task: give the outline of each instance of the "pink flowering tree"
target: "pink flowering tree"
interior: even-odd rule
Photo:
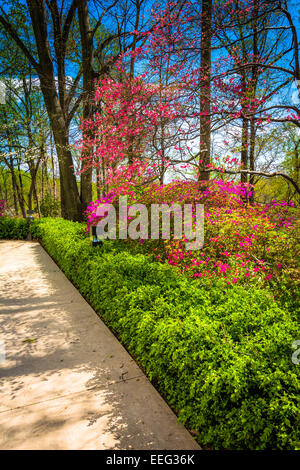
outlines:
[[[162,119],[169,122],[176,118],[176,107],[172,101],[166,102],[158,85],[148,84],[144,81],[145,75],[133,78],[123,74],[122,82],[107,77],[99,82],[96,89],[95,100],[97,111],[93,120],[87,120],[82,123],[82,127],[85,132],[85,139],[81,143],[82,153],[86,161],[84,167],[94,167],[98,173],[101,173],[102,181],[106,192],[112,189],[120,193],[128,191],[138,184],[144,184],[157,177],[156,164],[153,158],[153,149],[151,143],[157,128]],[[160,155],[158,149],[156,156]]]

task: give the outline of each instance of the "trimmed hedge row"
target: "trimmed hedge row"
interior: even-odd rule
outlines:
[[[0,239],[26,239],[27,235],[28,235],[29,225],[26,219],[22,218],[13,218],[1,216],[0,219]]]
[[[43,219],[32,223],[32,231],[35,238],[40,238],[49,253],[95,309],[118,334],[125,345],[178,414],[181,421],[196,432],[200,445],[216,449],[299,449],[300,432],[299,419],[299,367],[291,362],[291,345],[297,337],[297,325],[294,319],[277,305],[268,290],[254,290],[248,291],[239,286],[225,288],[217,284],[213,286],[204,280],[192,280],[181,275],[171,266],[154,262],[143,255],[133,255],[125,251],[117,252],[114,242],[106,241],[102,248],[92,248],[84,234],[82,225],[59,219]]]

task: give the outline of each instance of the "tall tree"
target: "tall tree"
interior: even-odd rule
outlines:
[[[32,30],[35,38],[37,57],[33,56],[30,49],[19,34],[3,9],[1,8],[0,22],[5,29],[21,50],[33,67],[38,75],[41,89],[52,129],[59,163],[61,190],[61,196],[62,216],[74,220],[81,220],[81,207],[78,189],[73,169],[72,154],[69,145],[69,127],[73,111],[69,106],[75,90],[72,86],[68,93],[66,87],[65,65],[67,41],[69,36],[71,25],[74,18],[76,8],[75,1],[72,2],[63,20],[55,0],[47,2],[50,9],[53,27],[55,60],[57,65],[57,81],[55,73],[54,62],[49,42],[49,36],[47,14],[44,0],[27,0],[27,6],[31,21]]]
[[[209,173],[200,169],[210,164],[211,158],[210,154],[211,152],[211,89],[211,50],[212,28],[212,0],[202,0],[201,47],[200,91],[200,111],[201,115],[200,120],[200,161],[203,161],[200,165],[199,180],[209,180]]]

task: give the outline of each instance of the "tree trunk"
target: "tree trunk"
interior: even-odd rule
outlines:
[[[9,169],[11,173],[12,180],[12,184],[14,191],[14,204],[16,211],[16,216],[18,212],[17,201],[18,200],[20,206],[21,212],[23,217],[26,218],[25,203],[23,191],[22,179],[21,177],[19,163],[18,164],[19,179],[20,185],[18,182],[15,171],[14,167],[13,158],[10,158],[9,160],[4,157],[4,160]],[[17,195],[17,200],[16,198]]]
[[[77,184],[73,169],[73,161],[68,141],[69,135],[69,127],[67,121],[66,111],[64,108],[64,96],[61,96],[61,103],[58,98],[53,64],[48,40],[47,23],[45,5],[43,0],[27,0],[38,52],[39,62],[35,67],[39,76],[41,89],[44,99],[52,130],[58,158],[59,162],[61,190],[61,208],[63,217],[72,220],[81,220],[81,206]],[[57,58],[61,70],[64,60],[64,51],[57,51]],[[60,70],[60,75],[64,71]]]
[[[299,158],[300,142],[299,139],[295,145],[294,151],[295,161],[295,165],[294,169],[295,173],[295,177],[294,178],[297,183],[298,183],[299,177]]]
[[[141,5],[140,0],[136,0],[136,16],[134,28],[135,31],[138,31],[139,28],[140,16]],[[134,78],[135,58],[134,53],[131,57],[130,62],[130,70],[129,75],[131,79]],[[131,51],[132,49],[133,53],[136,49],[137,39],[137,35],[135,34],[133,38]]]
[[[253,52],[254,64],[252,68],[252,97],[254,100],[256,93],[258,76],[258,72],[257,67],[255,63],[258,59],[259,54],[258,45],[257,19],[258,13],[258,0],[254,0],[252,17],[253,37]],[[249,163],[249,167],[251,171],[255,171],[255,155],[256,133],[255,118],[253,114],[250,120],[250,142]],[[253,205],[254,201],[254,190],[255,178],[253,174],[249,176],[249,182],[253,187],[251,191],[250,201]]]
[[[245,169],[244,170],[248,169],[248,120],[247,118],[243,118],[242,130],[242,134],[241,161],[241,169]],[[241,183],[247,183],[247,173],[241,173]]]
[[[77,184],[73,169],[73,161],[71,152],[69,148],[68,135],[68,131],[64,129],[64,122],[62,116],[57,120],[53,119],[53,115],[51,115],[52,127],[55,144],[59,163],[60,179],[61,201],[61,207],[62,217],[76,221],[82,220],[81,210],[81,206]]]
[[[249,163],[249,167],[250,171],[254,171],[255,169],[255,144],[256,134],[255,121],[254,117],[252,117],[250,123],[250,142]],[[254,187],[251,189],[251,193],[250,202],[254,204],[254,191],[255,177],[253,174],[249,174],[249,183]]]
[[[52,178],[53,178],[52,185],[52,189],[53,193],[52,195],[55,199],[56,195],[56,189],[55,172],[55,165],[53,151],[53,136],[51,131],[50,136],[50,146],[51,160]]]
[[[82,51],[83,84],[84,95],[83,104],[83,120],[91,119],[93,115],[93,94],[94,90],[93,81],[95,77],[93,69],[93,37],[90,25],[88,6],[86,0],[77,0],[79,24],[80,28]],[[92,200],[92,167],[87,166],[87,162],[85,160],[93,150],[92,148],[87,150],[87,152],[83,152],[83,157],[81,171],[80,196],[83,212],[87,206]]]
[[[26,217],[25,202],[23,184],[21,172],[20,167],[19,161],[18,163],[18,167],[19,185],[17,183],[18,193],[19,203],[22,213],[22,215],[25,219]]]
[[[31,162],[29,165],[31,179],[31,183],[29,192],[28,197],[28,206],[31,211],[32,209],[32,198],[33,200],[34,198],[37,209],[38,214],[40,215],[38,198],[36,184],[36,177],[41,159],[41,157],[38,159],[36,164]]]
[[[200,161],[203,161],[199,165],[200,169],[199,173],[198,180],[209,180],[210,172],[201,171],[209,165],[211,160],[210,150],[211,146],[211,126],[210,122],[211,98],[211,49],[212,27],[212,0],[202,0],[202,19],[201,42],[201,61],[200,84]]]
[[[18,206],[17,187],[17,183],[14,171],[13,163],[13,159],[11,157],[10,159],[10,163],[9,168],[11,173],[13,192],[13,196],[14,206],[16,217],[18,214]]]

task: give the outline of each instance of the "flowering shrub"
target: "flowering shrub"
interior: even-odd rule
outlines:
[[[276,227],[285,227],[294,226],[297,219],[297,211],[296,204],[292,201],[288,202],[286,201],[277,201],[273,200],[265,206],[262,210],[262,214],[267,214],[268,218],[273,221],[276,225]]]
[[[88,230],[92,226],[94,226],[98,224],[99,218],[96,213],[97,212],[97,208],[102,204],[112,204],[116,201],[117,197],[117,193],[111,191],[105,196],[90,203],[86,210]]]
[[[245,284],[254,283],[267,284],[274,281],[280,281],[285,275],[296,280],[297,274],[297,244],[298,210],[293,203],[271,201],[268,205],[246,205],[245,200],[251,195],[251,188],[231,181],[213,180],[207,183],[175,181],[166,185],[152,185],[140,196],[135,195],[133,191],[128,193],[130,202],[140,202],[148,205],[155,203],[204,204],[205,214],[205,242],[202,250],[196,251],[185,251],[185,237],[180,240],[172,238],[159,243],[151,240],[142,242],[144,252],[154,254],[157,260],[166,261],[172,265],[178,267],[192,277],[203,278],[220,277],[226,284]],[[116,192],[111,192],[106,197],[91,204],[87,209],[89,225],[97,223],[96,208],[103,202],[114,203],[117,199]]]
[[[295,266],[296,241],[295,232],[297,222],[295,206],[284,203],[273,203],[265,207],[257,205],[245,205],[242,200],[243,194],[239,185],[225,184],[220,185],[221,194],[214,189],[218,182],[213,182],[201,196],[197,198],[203,201],[205,209],[205,243],[202,251],[194,252],[187,252],[183,249],[184,245],[182,240],[171,240],[165,242],[164,254],[170,263],[191,272],[194,277],[208,277],[217,276],[224,279],[229,283],[256,281],[268,282],[282,274],[283,269],[290,272]],[[183,193],[181,184],[181,191],[180,201],[190,201],[190,191]]]
[[[290,225],[283,230],[278,230],[275,223],[271,221],[269,217],[261,214],[256,207],[242,207],[233,209],[210,207],[205,212],[205,244],[202,251],[194,252],[186,252],[182,241],[174,240],[166,241],[164,253],[171,264],[180,266],[184,270],[192,271],[194,277],[207,277],[218,276],[231,283],[255,281],[260,280],[269,281],[275,276],[279,276],[283,268],[290,269],[294,264],[294,255],[296,248],[294,230],[294,226]]]
[[[150,188],[146,190],[143,196],[143,201],[146,203],[163,203],[163,202],[171,204],[176,202],[184,204],[185,203],[201,203],[207,206],[216,206],[221,207],[229,205],[237,208],[243,204],[243,198],[251,196],[251,187],[248,185],[236,184],[232,181],[212,180],[208,183],[204,182],[196,183],[198,182],[173,181],[172,183],[165,185],[160,185],[153,184]]]

